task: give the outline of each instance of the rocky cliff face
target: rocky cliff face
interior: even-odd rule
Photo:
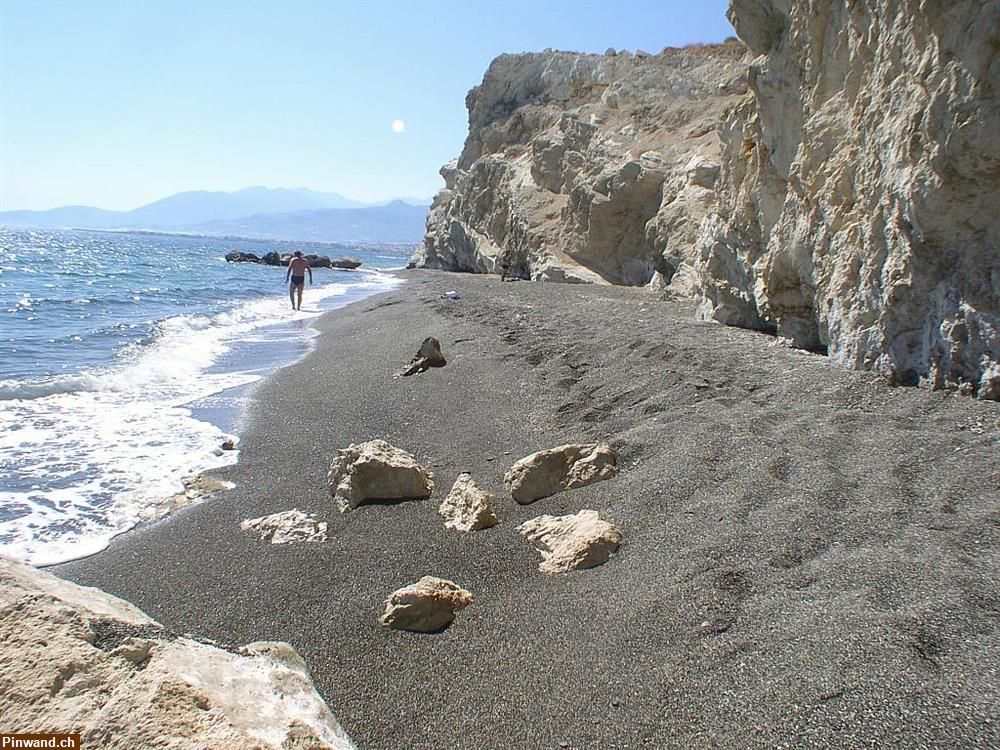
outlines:
[[[504,265],[523,278],[653,285],[695,295],[701,316],[733,325],[772,331],[793,346],[824,351],[848,367],[876,370],[900,383],[959,388],[984,398],[1000,398],[1000,2],[996,0],[801,0],[732,0],[729,15],[750,52],[737,45],[666,51],[656,56],[601,56],[552,53],[499,57],[469,96],[470,132],[461,159],[442,170],[447,186],[435,199],[415,266],[494,273]]]
[[[461,158],[441,169],[447,186],[435,199],[428,218],[424,244],[412,261],[417,266],[461,271],[499,272],[505,264],[514,275],[539,280],[608,282],[616,284],[667,284],[683,266],[680,278],[691,278],[694,234],[712,199],[712,189],[719,170],[720,144],[716,125],[724,109],[745,91],[745,46],[735,44],[664,50],[658,55],[607,52],[604,56],[557,52],[501,56],[492,63],[481,84],[467,95],[470,130]]]
[[[1000,398],[1000,4],[995,1],[845,0],[732,0],[729,18],[757,57],[749,64],[749,94],[725,117],[718,208],[701,227],[697,261],[702,314],[730,324],[774,330],[796,347],[828,349],[831,356],[850,367],[878,370],[903,383],[925,381],[936,387],[955,385],[986,398]]]

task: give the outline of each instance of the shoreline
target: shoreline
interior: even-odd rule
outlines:
[[[155,486],[136,486],[112,496],[105,507],[106,525],[77,530],[57,541],[36,536],[13,537],[6,552],[11,557],[46,569],[99,554],[121,535],[156,524],[179,509],[202,502],[221,491],[211,482],[211,474],[237,463],[239,455],[238,437],[244,426],[247,410],[259,385],[275,373],[304,359],[312,350],[319,334],[314,325],[323,315],[358,300],[366,299],[400,283],[391,272],[369,270],[358,273],[355,284],[344,284],[340,277],[319,271],[312,302],[307,291],[304,314],[226,333],[225,349],[200,375],[218,389],[204,390],[183,400],[175,400],[164,406],[204,436],[198,450],[190,453],[168,472],[157,474]],[[243,304],[267,304],[274,301],[266,297],[234,305],[233,310],[220,314],[231,315]],[[237,437],[236,449],[225,449],[222,444],[231,437]],[[287,296],[279,295],[275,299],[287,306]],[[63,545],[63,552],[56,552],[57,543]],[[144,447],[141,441],[133,447],[138,450]]]
[[[298,341],[304,346],[292,359],[276,363],[272,360],[263,367],[256,368],[250,372],[265,371],[252,382],[235,385],[183,405],[192,412],[192,418],[205,422],[219,429],[228,437],[236,437],[236,448],[229,450],[220,447],[219,463],[181,478],[181,486],[177,491],[145,509],[136,525],[122,531],[111,540],[138,530],[153,527],[183,509],[209,501],[235,488],[235,483],[217,479],[214,475],[238,463],[241,456],[239,445],[256,392],[264,382],[286,368],[295,366],[310,355],[320,334],[315,325],[325,316],[334,314],[347,305],[339,305],[322,311],[316,317],[301,321],[289,321],[274,324],[271,328],[288,327],[296,322],[304,322],[315,334]],[[69,560],[37,566],[41,569],[53,569],[61,565],[83,560],[106,551],[106,548]],[[345,304],[350,305],[396,290],[397,286],[387,290],[374,292]],[[220,407],[206,404],[220,399],[230,402]],[[374,273],[389,276],[396,275],[393,270],[379,270]],[[227,454],[235,457],[235,461],[221,462]]]
[[[255,391],[237,465],[209,473],[237,487],[114,540],[105,552],[54,568],[58,575],[120,595],[175,630],[226,641],[285,640],[305,658],[317,687],[360,748],[668,748],[774,746],[908,746],[914,737],[934,747],[988,748],[996,743],[1000,722],[988,698],[997,688],[986,654],[999,636],[987,604],[997,581],[995,513],[999,405],[926,390],[892,388],[873,375],[845,371],[819,356],[779,347],[765,335],[691,320],[685,306],[630,288],[509,283],[490,277],[420,271],[396,273],[407,284],[317,317],[313,351],[267,378]],[[326,469],[336,449],[376,437],[408,450],[436,474],[433,499],[337,513],[326,486]],[[524,519],[595,508],[625,533],[620,552],[605,566],[564,576],[539,574],[537,553],[515,530]],[[608,440],[620,452],[620,475],[520,507],[505,492],[501,476],[522,455],[563,443]],[[445,632],[431,636],[384,631],[376,621],[386,595],[426,574],[451,578],[476,597]],[[435,508],[462,470],[495,495],[500,526],[465,535],[444,528]],[[331,525],[327,543],[273,547],[238,529],[241,520],[293,508],[313,513]],[[410,378],[392,379],[427,335],[440,339],[448,365]],[[438,298],[454,288],[460,300]]]

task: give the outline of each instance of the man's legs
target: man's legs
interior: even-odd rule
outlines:
[[[295,296],[296,285],[293,283],[289,283],[289,296],[291,304],[293,311],[295,308]]]
[[[302,299],[305,284],[304,282],[297,287],[298,303],[297,309],[301,311]]]

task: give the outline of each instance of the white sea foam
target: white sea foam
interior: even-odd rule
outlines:
[[[262,327],[314,318],[350,291],[350,298],[391,288],[400,282],[380,274],[368,274],[360,284],[329,284],[308,289],[307,302],[325,308],[293,313],[285,296],[249,302],[213,316],[181,315],[162,321],[152,342],[122,353],[116,366],[75,375],[31,381],[0,381],[0,512],[0,552],[34,564],[50,564],[91,554],[104,548],[114,536],[138,524],[144,510],[182,489],[182,478],[237,460],[237,451],[219,453],[222,429],[194,418],[186,405],[229,388],[253,382],[260,376],[249,372],[208,372],[234,344],[259,338]],[[15,492],[10,489],[14,476],[20,480]],[[298,333],[311,336],[311,328]]]

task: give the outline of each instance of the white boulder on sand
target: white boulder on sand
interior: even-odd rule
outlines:
[[[581,487],[615,476],[618,472],[615,453],[608,444],[569,444],[537,452],[519,460],[507,473],[504,479],[514,499],[521,504],[528,504],[566,489]]]
[[[595,510],[582,510],[575,514],[561,516],[543,515],[525,522],[517,530],[529,539],[540,544],[543,561],[538,567],[542,573],[555,574],[595,567],[606,562],[619,547],[622,539],[622,533],[619,527],[601,518]]]
[[[259,642],[232,651],[171,634],[133,605],[95,588],[82,587],[33,568],[0,558],[0,714],[5,732],[79,732],[84,747],[121,748],[184,747],[354,750],[351,742],[313,686],[302,660],[288,643]]]
[[[289,510],[262,517],[247,519],[241,522],[240,529],[256,532],[260,539],[275,544],[288,544],[306,542],[325,542],[327,538],[327,522],[319,521],[312,515],[297,509]]]
[[[439,514],[445,519],[445,526],[460,532],[467,532],[489,528],[498,524],[499,520],[491,508],[493,496],[476,485],[470,474],[464,472],[459,475],[447,497],[443,500],[438,509]]]
[[[413,455],[382,440],[372,440],[339,450],[331,465],[328,476],[330,490],[341,511],[345,512],[367,502],[378,501],[394,501],[429,498],[433,488],[432,473],[417,463]]]
[[[456,612],[474,601],[472,594],[452,581],[430,576],[425,576],[415,583],[395,591],[386,601],[385,610],[379,622],[387,628],[420,632],[436,632],[445,628],[454,620]]]

